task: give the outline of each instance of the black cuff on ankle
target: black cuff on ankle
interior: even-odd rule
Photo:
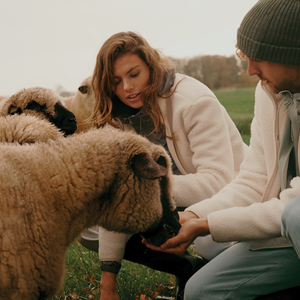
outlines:
[[[101,261],[101,265],[100,267],[101,271],[104,271],[116,274],[118,274],[119,271],[121,267],[121,263],[117,261]]]

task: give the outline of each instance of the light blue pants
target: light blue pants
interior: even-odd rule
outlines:
[[[234,299],[241,300],[254,299],[260,295],[264,295],[288,288],[300,285],[300,261],[295,251],[292,247],[288,248],[266,249],[253,251],[249,250],[250,242],[241,242],[229,248],[221,253],[213,259],[190,278],[185,287],[185,300],[194,300],[205,299],[203,300]]]
[[[300,259],[300,197],[295,197],[297,198],[292,199],[286,206],[283,212],[282,217],[282,229],[281,227],[282,236],[286,237],[293,245],[293,246],[299,257]]]

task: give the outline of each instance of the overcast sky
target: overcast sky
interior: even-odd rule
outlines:
[[[106,39],[117,32],[130,30],[138,32],[147,39],[150,45],[163,51],[166,55],[178,58],[191,57],[198,55],[212,55],[216,54],[228,56],[234,54],[235,48],[236,30],[247,12],[258,0],[120,0],[11,0],[0,2],[0,29],[1,35],[0,58],[0,95],[8,96],[17,92],[23,88],[39,86],[55,89],[60,84],[65,90],[75,91],[82,80],[92,74],[97,53]]]

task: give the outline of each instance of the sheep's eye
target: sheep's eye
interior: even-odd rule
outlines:
[[[44,110],[45,105],[43,106],[42,106],[36,102],[34,101],[30,101],[32,102],[29,102],[25,108],[25,109],[38,111],[39,112],[43,112]]]
[[[77,89],[83,94],[84,94],[88,93],[89,89],[88,86],[84,85],[85,86],[81,86]]]

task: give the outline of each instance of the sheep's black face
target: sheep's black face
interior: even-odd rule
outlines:
[[[138,177],[142,177],[150,179],[155,179],[159,178],[160,182],[160,192],[161,198],[160,200],[163,212],[162,217],[149,228],[140,234],[149,242],[154,245],[159,246],[163,243],[169,238],[175,236],[178,232],[181,226],[179,222],[179,216],[177,211],[172,204],[172,199],[168,199],[170,194],[168,191],[168,179],[167,164],[166,160],[164,156],[159,157],[158,161],[154,161],[151,157],[143,153],[132,158],[132,168],[134,172]]]
[[[161,187],[162,195],[161,201],[163,209],[163,215],[159,223],[159,224],[154,225],[146,231],[140,234],[145,238],[147,242],[156,246],[160,246],[162,244],[168,239],[178,234],[178,232],[181,226],[179,222],[179,216],[176,208],[173,212],[170,208],[170,204],[169,200],[165,194],[163,193],[164,189],[163,185],[165,184],[165,178],[162,178],[160,183]]]
[[[16,106],[12,104],[8,109],[8,114],[12,115],[17,114],[27,113],[28,111],[32,111],[44,116],[47,119],[64,133],[65,136],[73,134],[77,129],[77,123],[75,115],[70,111],[63,106],[59,101],[54,106],[54,113],[53,115],[47,112],[46,104],[41,105],[41,104],[33,100],[32,100],[23,108]]]
[[[57,127],[63,132],[65,136],[73,134],[77,129],[77,122],[74,114],[70,111],[65,108],[62,104],[58,103],[56,103],[54,109],[55,107],[55,116],[48,116],[50,122],[54,124]]]

